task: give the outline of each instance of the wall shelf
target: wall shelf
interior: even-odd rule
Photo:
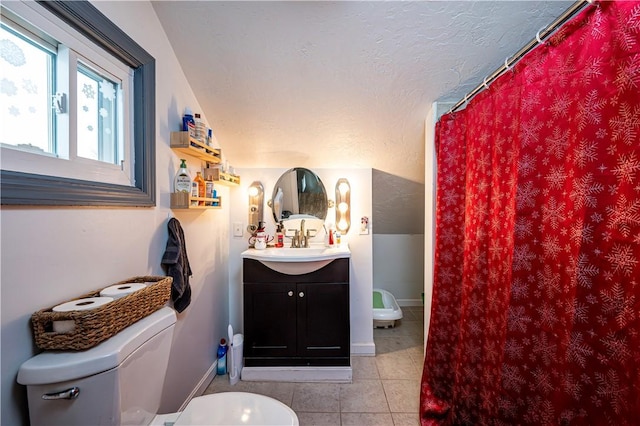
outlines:
[[[221,161],[221,153],[220,149],[210,147],[194,138],[190,137],[188,132],[184,131],[180,131],[176,132],[171,132],[170,145],[171,148],[182,153],[192,156],[211,163],[219,164]]]
[[[219,184],[227,186],[240,186],[240,176],[238,176],[222,172],[219,168],[214,167],[204,169],[204,176],[205,180],[211,180]]]
[[[222,209],[222,197],[211,198],[199,197],[191,197],[187,192],[170,193],[171,198],[170,203],[171,209],[187,209],[191,210],[202,209]],[[198,203],[202,201],[204,205],[197,204],[193,206],[193,203]],[[217,206],[212,204],[217,203]]]
[[[190,136],[188,131],[171,132],[170,143],[170,147],[174,150],[187,155],[194,157],[211,164],[219,164],[221,161],[221,150],[207,145]],[[192,210],[201,209],[218,209],[222,208],[222,201],[221,197],[213,198],[191,197],[189,193],[181,192],[176,193],[171,193],[170,204],[171,209]],[[218,184],[228,186],[240,186],[240,177],[232,174],[224,173],[217,167],[209,167],[204,169],[204,176],[205,180],[210,180]]]

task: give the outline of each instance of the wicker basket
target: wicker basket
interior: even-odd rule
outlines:
[[[141,276],[122,281],[115,284],[139,283],[152,282],[147,287],[92,310],[61,312],[52,312],[53,307],[35,312],[32,316],[35,343],[38,348],[48,350],[83,350],[88,349],[111,337],[123,329],[163,307],[170,298],[172,278],[160,276]],[[63,333],[53,331],[53,321],[69,321],[74,321],[73,330]],[[78,298],[98,297],[102,289],[87,294]]]

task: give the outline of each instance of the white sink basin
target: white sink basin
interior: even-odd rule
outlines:
[[[350,249],[346,246],[329,248],[322,246],[312,246],[308,248],[293,248],[287,247],[279,248],[271,247],[261,250],[250,248],[242,253],[242,257],[261,261],[280,262],[309,262],[325,260],[331,260],[339,258],[350,258]]]
[[[241,253],[242,258],[258,260],[264,265],[271,269],[284,274],[293,275],[300,275],[316,271],[325,266],[335,259],[350,257],[350,249],[346,246],[330,248],[322,246],[314,246],[307,248],[292,248],[288,247],[278,248],[271,247],[266,249],[260,250],[251,248]]]

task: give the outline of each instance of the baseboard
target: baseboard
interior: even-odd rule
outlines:
[[[352,367],[245,367],[241,370],[241,381],[264,381],[287,382],[308,382],[331,383],[352,383]]]
[[[376,353],[375,348],[375,342],[369,343],[351,343],[351,356],[375,356]]]
[[[178,411],[183,411],[191,400],[191,399],[202,395],[208,386],[215,377],[217,368],[217,358],[209,368],[205,374],[200,380],[196,386],[189,395],[186,401],[182,405]]]
[[[406,307],[423,306],[422,300],[420,299],[397,299],[398,305],[401,307]]]

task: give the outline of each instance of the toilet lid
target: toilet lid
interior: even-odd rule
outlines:
[[[224,392],[196,397],[190,401],[185,409],[179,416],[174,424],[175,426],[188,425],[260,425],[295,426],[299,425],[297,416],[291,408],[277,400],[263,395],[241,392]]]

